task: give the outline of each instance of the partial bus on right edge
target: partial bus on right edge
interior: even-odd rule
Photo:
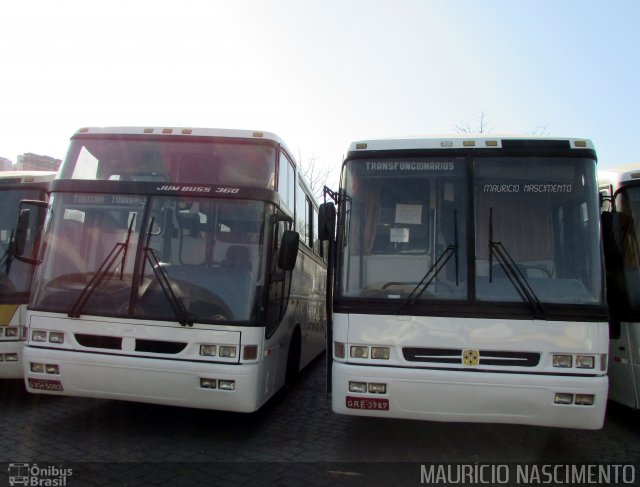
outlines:
[[[365,140],[352,143],[342,169],[335,241],[333,252],[335,274],[330,325],[332,356],[330,377],[333,411],[343,414],[455,422],[511,423],[587,429],[602,428],[607,398],[608,322],[604,293],[595,151],[590,140],[569,138],[457,137],[446,138]],[[332,202],[321,206],[323,238],[332,234]]]
[[[605,252],[607,275],[607,296],[610,308],[610,322],[609,399],[635,409],[640,409],[640,250],[637,243],[640,238],[640,229],[634,222],[635,218],[640,216],[640,167],[599,171],[599,179],[603,227],[603,241]]]

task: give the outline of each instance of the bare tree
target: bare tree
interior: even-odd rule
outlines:
[[[540,136],[547,135],[548,135],[547,129],[549,124],[548,123],[544,125],[538,125],[535,130],[530,134],[532,135]]]
[[[298,155],[298,159],[300,163],[300,169],[316,199],[321,200],[323,195],[323,189],[334,170],[326,167],[320,167],[317,156],[313,154],[307,159],[303,159],[302,153],[299,150]]]
[[[460,133],[483,133],[490,132],[493,128],[488,125],[486,113],[484,111],[480,111],[479,115],[477,117],[477,129],[473,131],[469,123],[464,122],[460,122],[454,126],[454,131]]]

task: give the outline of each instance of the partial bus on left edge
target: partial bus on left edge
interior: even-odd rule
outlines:
[[[46,201],[49,184],[55,177],[56,172],[42,171],[0,171],[0,368],[0,379],[23,378],[21,359],[24,340],[23,330],[26,306],[29,298],[30,286],[33,270],[32,264],[15,259],[14,240],[19,207],[22,200]],[[28,235],[26,237],[32,239],[36,235]]]

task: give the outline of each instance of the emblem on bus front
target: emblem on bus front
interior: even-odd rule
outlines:
[[[468,349],[462,351],[462,364],[465,366],[475,366],[479,365],[479,361],[480,355],[478,350]]]

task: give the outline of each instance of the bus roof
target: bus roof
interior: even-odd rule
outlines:
[[[286,147],[281,138],[271,132],[234,129],[204,128],[170,127],[85,127],[77,130],[74,136],[83,135],[146,135],[198,137],[222,137],[246,139],[260,139],[272,141]]]
[[[599,170],[598,173],[599,184],[612,184],[615,186],[625,182],[636,181],[640,182],[640,164],[631,164],[616,168]]]
[[[529,146],[556,145],[560,148],[573,149],[594,149],[593,143],[588,139],[523,135],[454,134],[456,135],[422,137],[406,137],[383,139],[369,139],[351,142],[348,152],[367,151],[434,149],[493,149],[519,145],[523,147]]]
[[[53,171],[24,170],[26,171],[4,171],[0,172],[0,184],[27,183],[39,183],[52,181],[55,177],[57,173]]]

